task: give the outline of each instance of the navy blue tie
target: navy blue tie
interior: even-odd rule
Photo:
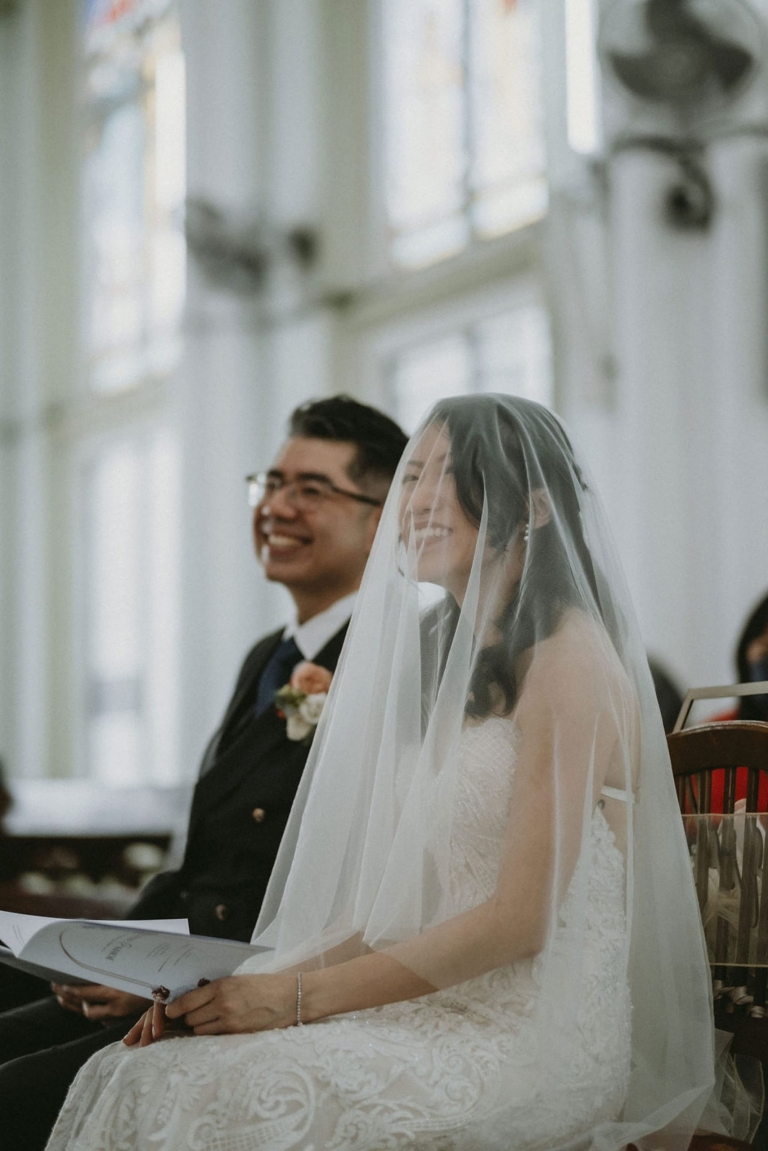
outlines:
[[[260,715],[267,710],[274,701],[275,693],[289,682],[294,667],[304,658],[293,638],[288,638],[281,642],[266,664],[262,672],[257,690],[256,715]]]

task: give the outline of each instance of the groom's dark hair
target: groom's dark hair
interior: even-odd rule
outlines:
[[[373,486],[386,489],[390,484],[408,439],[396,422],[382,412],[347,395],[340,394],[328,398],[308,401],[296,408],[290,417],[288,430],[291,437],[304,437],[353,444],[357,451],[347,470],[351,479],[363,487]]]

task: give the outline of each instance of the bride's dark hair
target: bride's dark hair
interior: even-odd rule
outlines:
[[[588,489],[574,458],[572,446],[561,424],[545,407],[517,397],[484,395],[443,400],[432,412],[432,419],[446,428],[451,444],[451,461],[459,504],[469,521],[479,526],[485,501],[487,508],[487,542],[500,553],[508,550],[528,522],[535,491],[542,489],[550,506],[548,522],[531,526],[524,574],[497,622],[500,633],[498,641],[478,651],[465,714],[477,719],[499,709],[499,692],[502,698],[502,711],[508,715],[517,701],[518,685],[514,669],[516,656],[556,631],[565,610],[575,604],[594,603],[596,617],[600,618],[598,579],[584,536],[580,508],[581,494]],[[458,608],[451,597],[446,610],[458,620]]]

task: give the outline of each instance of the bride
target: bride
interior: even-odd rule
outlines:
[[[265,948],[231,977],[195,989],[164,1010],[156,1005],[121,1043],[100,1052],[79,1072],[55,1128],[48,1148],[237,1151],[295,1149],[461,1151],[647,1148],[684,1151],[712,1089],[714,1059],[708,968],[664,738],[641,641],[598,502],[561,424],[547,409],[519,398],[488,395],[439,402],[408,446],[386,506],[341,662],[286,832],[253,941]]]

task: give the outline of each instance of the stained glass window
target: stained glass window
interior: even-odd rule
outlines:
[[[392,260],[402,266],[418,266],[457,253],[475,237],[498,235],[540,217],[546,209],[547,197],[540,83],[537,10],[541,0],[382,0],[386,201]]]
[[[537,301],[531,300],[467,325],[457,331],[418,343],[397,353],[390,362],[388,373],[390,404],[397,418],[408,432],[412,432],[424,414],[441,398],[472,392],[498,392],[517,395],[551,405],[553,398],[553,380],[549,326],[546,311]]]
[[[171,369],[178,359],[185,288],[185,251],[182,216],[185,193],[185,120],[184,69],[178,13],[172,0],[85,0],[86,99],[87,132],[84,180],[84,229],[86,240],[86,288],[85,333],[90,385],[96,391],[115,391]]]

